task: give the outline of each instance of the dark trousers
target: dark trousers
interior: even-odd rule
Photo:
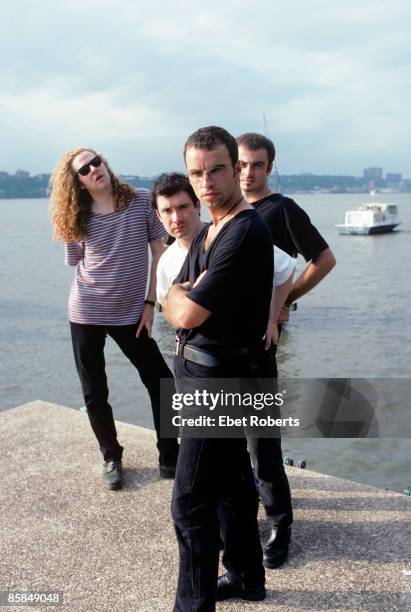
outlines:
[[[260,438],[249,436],[246,429],[247,442],[253,468],[258,481],[258,489],[270,526],[291,525],[293,521],[292,506],[290,489],[286,473],[284,469],[280,437]],[[252,367],[249,378],[276,379],[278,374],[276,359],[276,347],[272,346],[269,351],[265,351],[261,345],[260,350],[253,355]]]
[[[251,586],[264,584],[264,572],[257,520],[258,499],[249,456],[245,439],[233,439],[187,438],[182,436],[172,500],[172,512],[178,543],[180,560],[178,582],[174,612],[211,612],[215,611],[216,588],[218,573],[219,539],[219,526],[218,509],[222,506],[226,507],[235,519],[230,525],[228,535],[230,549],[234,554],[233,565],[228,558],[226,566],[228,572],[239,574],[246,584]],[[187,392],[187,378],[198,377],[227,377],[227,372],[194,364],[175,356],[174,363],[177,391]],[[181,385],[180,378],[185,378],[185,384]]]
[[[250,453],[255,474],[258,480],[258,486],[261,499],[265,509],[266,515],[271,527],[286,526],[291,526],[293,519],[291,495],[288,480],[284,469],[281,445],[281,438],[254,438],[248,437],[248,449]],[[277,378],[278,374],[276,359],[277,347],[272,346],[271,350],[273,357],[272,361],[267,363],[265,372],[259,375],[263,377],[270,377]],[[279,337],[281,336],[282,326],[278,324]]]
[[[280,437],[264,438],[254,438],[247,435],[248,447],[255,474],[258,480],[259,492],[270,526],[291,525],[293,521],[291,495],[288,480],[284,469]],[[277,378],[278,374],[276,359],[276,346],[272,346],[268,352],[260,353],[260,359],[256,367],[257,376],[262,379]]]
[[[119,444],[111,407],[108,401],[109,393],[105,368],[104,348],[106,335],[111,336],[138,371],[142,381],[146,387],[150,397],[155,428],[157,435],[157,445],[162,461],[168,464],[176,460],[178,450],[177,439],[160,439],[160,378],[171,378],[172,374],[161,354],[155,341],[148,337],[147,331],[144,327],[139,338],[135,336],[138,324],[119,326],[107,326],[83,325],[70,322],[71,334],[75,361],[91,426],[98,442],[105,461],[122,458],[123,447]]]
[[[280,438],[254,438],[247,435],[247,442],[254,473],[258,480],[258,488],[261,500],[263,504],[270,527],[283,526],[287,528],[292,524],[293,518],[290,489],[287,477],[284,469]],[[242,545],[242,540],[237,537],[238,529],[236,525],[236,515],[229,503],[223,502],[219,508],[220,533],[224,551],[222,559],[223,565],[229,570],[232,575],[241,576],[241,566],[237,562]]]
[[[280,526],[284,525],[288,527],[292,524],[293,520],[292,506],[290,489],[288,479],[284,469],[281,445],[281,438],[254,438],[247,436],[248,444],[248,449],[250,454],[254,472],[258,480],[258,487],[262,503],[265,509],[266,515],[271,527]]]
[[[284,469],[280,437],[262,438],[257,438],[247,435],[246,429],[247,442],[253,468],[258,481],[258,489],[269,522],[271,527],[284,525],[288,527],[293,523],[291,496],[288,480]],[[220,527],[224,550],[222,560],[225,567],[234,575],[241,575],[241,566],[236,563],[239,556],[239,551],[242,547],[242,540],[236,537],[236,514],[230,504],[222,503],[219,508]],[[255,355],[251,377],[266,379],[273,379],[277,377],[276,353],[276,347],[272,347],[268,352],[261,350]]]

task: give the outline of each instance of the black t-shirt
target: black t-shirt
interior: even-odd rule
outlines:
[[[273,272],[273,259],[272,242],[268,229],[254,210],[244,210],[224,225],[205,252],[204,241],[210,224],[207,224],[193,242],[182,268],[174,283],[190,282],[191,288],[202,271],[208,271],[197,286],[188,292],[188,298],[213,313],[202,325],[191,330],[178,329],[178,336],[181,341],[213,354],[222,355],[256,344],[264,335],[267,327],[272,290]]]
[[[253,203],[254,207],[266,223],[271,231],[272,239],[273,244],[285,251],[292,257],[296,257],[298,253],[302,254],[306,261],[309,261],[316,258],[324,249],[328,248],[328,244],[317,230],[312,224],[308,215],[302,208],[297,205],[295,201],[278,193],[274,193],[260,200]]]

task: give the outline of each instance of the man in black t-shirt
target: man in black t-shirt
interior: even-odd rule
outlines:
[[[306,212],[293,200],[278,193],[274,193],[268,183],[268,179],[271,172],[275,156],[275,149],[271,140],[262,135],[254,133],[245,133],[237,139],[241,169],[240,182],[242,192],[247,201],[251,203],[267,224],[271,232],[273,243],[295,258],[300,252],[309,264],[295,282],[285,304],[285,309],[289,307],[294,301],[307,293],[321,281],[336,264],[335,258],[327,243],[312,223]]]
[[[272,243],[294,257],[299,253],[303,255],[308,264],[302,273],[295,282],[286,300],[279,319],[269,321],[266,334],[275,345],[278,341],[277,324],[288,320],[289,307],[295,300],[308,292],[326,276],[336,263],[333,253],[324,239],[312,224],[307,213],[292,200],[272,191],[268,183],[275,156],[275,149],[273,143],[263,135],[252,133],[245,133],[238,138],[239,158],[241,168],[240,183],[243,195],[254,207],[268,226],[271,233]],[[287,560],[292,520],[292,509],[290,492],[282,461],[280,439],[249,439],[249,447],[254,469],[257,473],[261,498],[272,529],[270,537],[263,549],[265,567],[277,568]]]
[[[186,392],[200,378],[236,378],[273,375],[273,359],[271,350],[265,351],[263,338],[267,327],[272,290],[273,264],[272,241],[266,225],[242,196],[239,184],[238,148],[235,139],[220,127],[201,128],[189,138],[183,151],[189,178],[197,197],[208,209],[212,220],[193,241],[182,269],[163,304],[165,317],[177,330],[178,339],[174,364],[177,391]],[[180,562],[175,611],[213,611],[216,601],[234,597],[258,601],[266,597],[264,570],[257,521],[258,498],[245,439],[188,438],[182,435],[172,501],[172,512],[179,546]],[[219,545],[219,514],[223,501],[235,518],[228,531],[231,554],[229,562],[222,556],[228,572],[217,580]],[[257,267],[251,262],[260,261]]]

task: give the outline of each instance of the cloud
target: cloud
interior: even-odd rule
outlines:
[[[315,172],[360,173],[364,165],[379,163],[411,175],[411,165],[405,153],[410,137],[411,113],[407,102],[411,93],[411,77],[409,47],[410,4],[402,0],[359,0],[336,4],[319,0],[313,6],[302,0],[291,0],[282,6],[261,1],[225,3],[210,0],[206,6],[196,7],[185,1],[143,3],[123,0],[120,7],[110,0],[69,1],[58,4],[45,0],[34,3],[23,1],[4,6],[0,30],[0,125],[5,146],[0,156],[0,170],[22,165],[33,171],[46,171],[63,151],[85,141],[110,152],[124,171],[131,171],[129,159],[134,149],[144,148],[139,174],[153,174],[181,163],[180,150],[187,135],[201,125],[217,123],[237,134],[248,129],[261,130],[262,113],[266,114],[284,172],[297,172],[303,169]]]

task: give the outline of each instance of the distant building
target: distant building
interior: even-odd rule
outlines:
[[[129,181],[135,180],[139,181],[140,179],[141,178],[137,175],[120,175],[120,177],[122,180]]]
[[[23,179],[30,178],[30,174],[28,171],[17,169],[14,176],[17,178]]]
[[[402,180],[402,174],[400,173],[386,173],[386,181],[389,183],[400,183]]]
[[[410,192],[411,190],[411,179],[404,179],[401,183],[400,188],[401,186],[401,191],[408,192]]]
[[[363,177],[366,179],[382,179],[383,177],[383,169],[379,167],[370,167],[368,168],[364,168],[363,173]]]

